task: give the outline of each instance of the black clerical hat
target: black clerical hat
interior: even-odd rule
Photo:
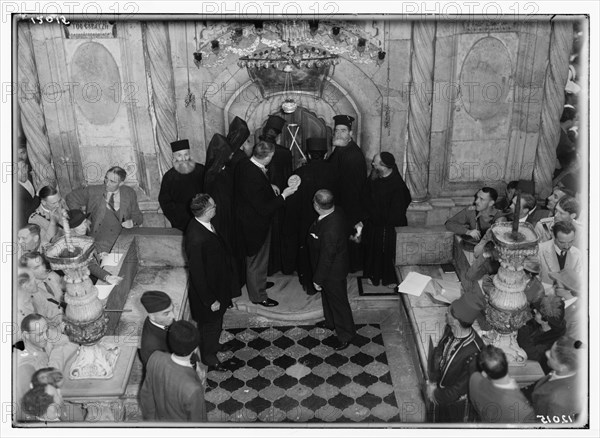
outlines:
[[[327,149],[327,139],[325,138],[310,138],[306,140],[306,147],[308,151],[326,151]]]
[[[242,118],[236,116],[231,122],[229,127],[229,131],[227,135],[227,141],[232,151],[240,148],[241,145],[246,141],[250,134],[250,132],[247,123]]]
[[[352,129],[352,123],[355,119],[351,116],[347,115],[337,115],[333,117],[334,121],[334,126],[340,125],[344,125],[348,127],[350,129]]]
[[[171,143],[171,148],[173,153],[183,150],[190,149],[189,141],[186,139],[182,140],[178,140]]]
[[[274,129],[277,133],[277,134],[281,133],[285,124],[287,123],[285,119],[279,116],[274,115],[270,115],[266,123],[263,133],[265,133],[270,129]]]
[[[161,311],[166,309],[172,304],[171,298],[165,292],[152,290],[144,292],[141,298],[141,302],[145,309],[149,313],[153,313]]]

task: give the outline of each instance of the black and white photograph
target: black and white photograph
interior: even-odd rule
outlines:
[[[2,2],[1,128],[2,196],[2,436],[73,436],[128,433],[137,436],[257,435],[388,436],[427,434],[434,436],[598,436],[598,417],[598,217],[598,3],[586,2],[23,2]]]

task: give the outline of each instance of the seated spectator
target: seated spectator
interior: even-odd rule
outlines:
[[[519,345],[527,354],[528,359],[539,362],[545,373],[549,373],[550,369],[547,362],[545,353],[557,339],[565,334],[566,328],[566,323],[564,319],[565,313],[565,308],[563,300],[556,296],[545,296],[537,303],[532,305],[534,317],[525,325],[518,330],[517,337],[517,341]]]
[[[523,270],[528,279],[524,292],[530,305],[537,303],[545,296],[545,290],[538,276],[540,272],[540,264],[538,258],[533,256],[530,256],[525,259],[523,263]]]
[[[474,281],[478,281],[482,279],[487,275],[494,275],[497,273],[500,266],[499,255],[492,240],[487,240],[483,246],[483,250],[481,256],[475,258],[467,271],[466,276],[467,280]]]
[[[17,163],[17,168],[18,172],[17,176],[18,186],[17,184],[18,214],[18,225],[22,226],[27,223],[30,216],[40,205],[40,200],[36,193],[35,189],[29,177],[29,165],[27,161],[19,159]]]
[[[563,196],[567,195],[575,197],[575,193],[567,189],[562,185],[554,185],[552,193],[546,198],[546,207],[553,215],[556,206],[558,202]]]
[[[47,400],[40,393],[36,396],[41,398],[42,405],[36,413],[30,397],[26,404],[25,399],[31,390],[26,393],[23,399],[23,410],[30,415],[34,416],[38,420],[45,421],[82,422],[85,418],[86,411],[81,404],[68,402],[62,399],[61,388],[64,382],[63,374],[60,370],[50,367],[46,367],[37,370],[32,376],[31,385],[31,389],[44,388],[46,393],[53,396],[53,403],[49,408],[45,417],[39,414],[44,408],[43,400]]]
[[[582,303],[578,297],[582,289],[580,275],[572,270],[566,269],[558,273],[551,273],[550,277],[554,282],[554,293],[565,301],[565,308],[566,331],[567,335],[578,338],[582,336],[581,330],[587,327],[587,309],[584,308],[585,303]]]
[[[519,181],[510,181],[507,185],[505,191],[505,196],[498,198],[495,204],[496,208],[501,211],[507,213],[510,206],[513,198],[516,194],[519,186]]]
[[[554,209],[554,215],[551,217],[542,219],[535,225],[535,230],[540,242],[544,242],[552,239],[552,229],[555,222],[563,221],[572,222],[575,226],[577,230],[576,235],[581,236],[582,224],[577,220],[580,213],[580,204],[574,197],[567,195],[560,197]]]
[[[78,209],[68,210],[69,220],[69,226],[73,235],[84,236],[89,232],[90,226],[90,222],[82,211]],[[88,269],[93,277],[93,280],[98,279],[102,280],[110,284],[118,284],[122,281],[122,277],[113,275],[101,267],[99,263],[99,257],[96,251],[93,252],[94,256],[88,265]]]
[[[45,245],[52,242],[56,239],[64,234],[62,222],[66,214],[66,207],[61,196],[55,188],[50,186],[44,186],[39,192],[39,196],[41,201],[39,206],[31,215],[28,220],[28,223],[36,224],[40,227],[41,235],[41,245]]]
[[[30,314],[35,313],[35,309],[33,304],[32,297],[37,291],[37,285],[33,273],[28,268],[18,268],[17,285],[17,297],[16,301],[17,305],[16,314],[16,322],[20,325],[23,319]]]
[[[574,151],[566,151],[556,156],[561,168],[555,171],[555,175],[552,181],[553,186],[559,185],[570,191],[575,195],[580,191],[579,183],[580,175],[580,163],[577,151],[573,150]]]
[[[569,129],[574,126],[577,114],[577,111],[573,105],[565,104],[563,110],[560,120],[560,125],[561,129],[559,142],[556,149],[556,157],[575,151],[576,151],[576,145],[569,136]]]
[[[581,392],[579,369],[586,357],[581,342],[567,336],[563,336],[556,341],[546,353],[547,362],[552,371],[536,383],[531,394],[531,399],[535,414],[552,417],[557,416],[561,419],[565,416],[571,416],[575,422],[584,411],[586,399]],[[580,419],[585,423],[587,418]]]
[[[573,246],[576,236],[576,231],[575,227],[571,222],[559,221],[554,224],[553,229],[553,240],[541,243],[538,250],[538,255],[540,262],[540,279],[543,283],[552,284],[549,274],[559,272],[565,269],[573,270],[577,273],[581,272],[582,257],[580,252],[577,248]]]
[[[62,396],[57,388],[49,384],[33,386],[24,395],[21,401],[23,412],[28,415],[21,419],[25,422],[32,422],[37,421],[46,422],[56,422],[61,421],[61,417],[63,401]]]
[[[46,318],[54,325],[59,324],[62,320],[63,310],[63,284],[62,280],[58,274],[52,271],[49,263],[43,255],[37,252],[31,252],[22,256],[20,260],[20,265],[31,270],[35,278],[37,287],[35,292],[31,297],[35,311]]]
[[[16,352],[16,366],[15,370],[16,380],[16,399],[20,400],[30,386],[34,373],[41,368],[51,367],[62,370],[70,357],[76,353],[78,345],[71,343],[63,333],[48,325],[47,319],[38,314],[30,314],[25,317],[21,323],[21,334],[25,349]]]
[[[43,252],[43,248],[41,248],[41,233],[40,226],[36,224],[27,224],[18,230],[17,235],[18,249],[17,251],[19,259],[23,254],[37,251],[38,252]]]
[[[517,423],[532,422],[536,420],[531,406],[521,391],[516,381],[508,375],[508,364],[505,354],[501,349],[491,345],[485,345],[477,357],[477,366],[478,370],[471,375],[469,383],[469,398],[476,412],[477,421],[489,423]]]
[[[468,207],[462,210],[446,221],[445,225],[448,230],[458,235],[466,235],[476,241],[480,240],[497,218],[501,216],[501,212],[496,209],[494,205],[498,195],[495,189],[488,187],[484,187],[477,192],[473,206]]]

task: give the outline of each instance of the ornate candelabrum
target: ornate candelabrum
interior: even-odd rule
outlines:
[[[67,219],[62,222],[66,233],[46,251],[46,255],[53,270],[62,270],[65,274],[66,289],[65,300],[67,305],[63,320],[65,324],[64,331],[72,342],[80,345],[76,358],[69,371],[69,377],[73,379],[110,379],[113,375],[113,370],[119,354],[119,348],[114,346],[108,347],[102,344],[101,340],[106,332],[108,319],[104,311],[103,305],[98,296],[98,292],[89,277],[88,265],[93,255],[94,245],[94,239],[86,236],[72,236]]]
[[[493,279],[494,286],[488,296],[488,301],[486,309],[486,319],[493,328],[494,333],[490,336],[493,345],[502,349],[511,363],[516,364],[524,364],[527,358],[525,351],[520,348],[516,339],[517,330],[525,324],[531,317],[528,302],[524,292],[528,280],[526,275],[523,271],[523,262],[526,257],[538,255],[538,238],[532,226],[528,223],[517,224],[505,222],[494,224],[491,228],[494,242],[500,257],[501,265],[497,274]],[[518,217],[517,210],[514,217]]]

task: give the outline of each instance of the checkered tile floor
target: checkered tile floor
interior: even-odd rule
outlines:
[[[239,368],[224,373],[210,372],[207,377],[206,398],[209,422],[340,422],[344,423],[363,422],[399,422],[400,418],[382,336],[379,325],[373,324],[357,325],[357,334],[351,346],[338,352],[331,347],[337,341],[332,331],[311,325],[232,329],[224,330],[221,341],[232,346],[234,351],[219,355],[222,361],[234,356],[241,361]]]

